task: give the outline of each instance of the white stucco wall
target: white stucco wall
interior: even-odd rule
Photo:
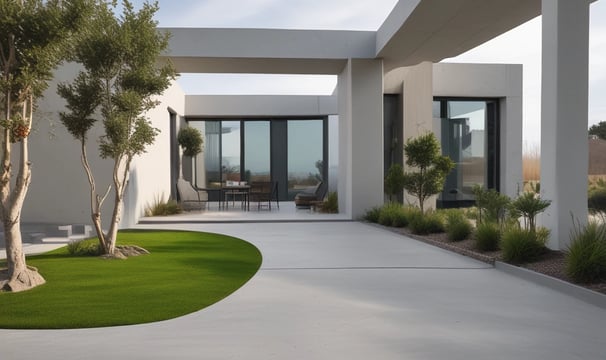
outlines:
[[[207,117],[236,116],[302,116],[313,115],[324,116],[337,113],[337,96],[306,96],[302,95],[298,96],[294,95],[189,95],[185,97],[185,114],[190,117],[201,116]]]
[[[161,130],[153,145],[148,148],[147,153],[135,158],[132,164],[129,185],[125,197],[125,209],[121,227],[129,227],[137,223],[138,219],[144,214],[145,207],[159,197],[168,199],[171,193],[170,170],[170,119],[169,108],[177,114],[177,131],[183,123],[182,119],[185,110],[185,94],[175,81],[171,87],[164,92],[163,96],[157,97],[160,103],[157,107],[148,112],[147,116],[154,127]]]
[[[510,64],[467,64],[439,63],[433,65],[433,96],[476,97],[490,97],[499,99],[500,115],[500,191],[511,197],[516,197],[523,184],[522,167],[522,153],[523,149],[522,136],[523,129],[522,114],[522,65]]]
[[[53,81],[39,102],[35,117],[34,131],[30,137],[30,153],[32,164],[32,182],[22,212],[22,222],[27,223],[72,224],[90,224],[90,205],[89,186],[80,159],[80,143],[69,134],[59,120],[59,112],[64,110],[65,102],[56,93],[57,83],[71,81],[77,72],[77,67],[71,64],[57,70]],[[168,131],[169,118],[167,106],[182,114],[184,110],[184,94],[176,83],[160,98],[161,104],[148,114],[154,126],[161,131],[154,145],[149,148],[148,153],[134,160],[132,166],[132,175],[125,202],[125,211],[121,226],[126,227],[135,223],[142,214],[144,206],[153,199],[154,194],[170,194],[169,140]],[[102,160],[98,155],[98,138],[101,134],[99,126],[92,130],[88,143],[88,156],[94,172],[98,192],[103,193],[111,183],[113,160]],[[113,196],[109,195],[103,208],[104,227],[106,227],[113,207]]]

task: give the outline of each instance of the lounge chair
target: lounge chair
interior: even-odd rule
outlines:
[[[177,189],[179,197],[179,202],[184,210],[188,210],[195,206],[197,208],[201,210],[205,209],[208,201],[208,196],[207,192],[202,190],[198,190],[194,188],[192,184],[183,178],[179,178],[177,181]]]
[[[251,182],[251,186],[249,195],[250,197],[250,201],[257,202],[257,207],[259,210],[263,206],[267,205],[268,209],[271,210],[272,202],[274,199],[279,210],[278,186],[278,182],[272,183],[268,181],[254,181],[256,182]]]
[[[294,200],[297,208],[309,208],[319,202],[324,200],[327,192],[327,185],[323,182],[319,182],[317,185],[297,194],[296,195]]]

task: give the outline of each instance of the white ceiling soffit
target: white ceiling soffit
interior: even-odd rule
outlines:
[[[541,0],[402,0],[395,7],[377,33],[377,57],[383,58],[386,72],[397,67],[414,65],[424,61],[438,62],[443,59],[456,56],[477,46],[541,14]]]

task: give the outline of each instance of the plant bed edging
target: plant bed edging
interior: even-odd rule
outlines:
[[[545,286],[573,297],[604,309],[606,309],[606,295],[553,277],[520,267],[499,261],[495,261],[494,265],[495,269],[499,270],[537,284]]]

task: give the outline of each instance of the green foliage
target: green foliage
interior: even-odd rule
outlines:
[[[54,70],[61,61],[65,60],[74,35],[81,30],[90,12],[92,1],[84,0],[0,0],[0,141],[2,145],[2,168],[0,172],[0,195],[2,206],[0,217],[4,225],[3,230],[7,238],[11,237],[15,249],[8,254],[7,261],[9,277],[13,277],[15,271],[21,271],[24,264],[18,255],[22,245],[20,236],[11,236],[11,230],[19,224],[21,211],[31,179],[31,171],[27,138],[31,132],[37,100],[48,86],[48,82],[52,79]],[[19,155],[13,154],[13,144],[20,141],[18,145]]]
[[[364,214],[363,219],[369,222],[374,223],[378,223],[382,207],[380,207],[376,206],[366,211],[365,216]]]
[[[391,201],[393,200],[393,196],[397,195],[403,189],[405,181],[404,172],[402,166],[399,164],[392,164],[389,169],[387,174],[385,178],[385,193],[389,195]]]
[[[416,169],[416,171],[405,172],[404,177],[404,188],[409,193],[417,198],[421,212],[424,212],[424,203],[427,198],[442,191],[447,174],[454,168],[454,164],[450,158],[441,155],[439,142],[431,132],[413,139],[408,139],[404,147],[407,165]]]
[[[102,251],[97,240],[98,239],[90,239],[84,240],[72,241],[68,243],[67,248],[68,253],[73,256],[96,256],[101,255]]]
[[[419,235],[425,235],[433,233],[439,233],[444,232],[445,228],[444,221],[441,215],[435,211],[431,212],[423,213],[418,209],[417,212],[412,214],[409,219],[409,223],[408,227],[412,233]]]
[[[85,151],[88,133],[100,119],[104,131],[98,140],[100,157],[114,159],[113,173],[114,209],[108,233],[98,232],[99,240],[106,252],[112,251],[118,225],[118,209],[122,204],[132,160],[136,156],[145,153],[147,147],[153,143],[159,132],[144,115],[159,104],[155,97],[164,92],[176,76],[175,68],[168,62],[158,59],[167,48],[169,34],[159,32],[153,17],[158,9],[157,4],[144,3],[140,11],[135,11],[133,5],[127,0],[122,2],[123,13],[120,17],[116,17],[117,1],[96,3],[92,14],[87,20],[87,29],[75,40],[69,60],[81,64],[83,69],[71,84],[59,84],[58,94],[65,99],[67,111],[60,113],[60,119],[72,136],[81,142],[82,161],[89,181],[92,215],[95,222],[101,224],[101,206],[105,197],[96,193],[95,180]]]
[[[129,258],[125,261],[110,261],[95,257],[72,257],[65,247],[46,254],[28,257],[28,263],[43,272],[48,283],[33,290],[14,294],[0,294],[0,328],[26,329],[83,328],[149,323],[178,317],[198,311],[223,299],[247,282],[258,270],[262,258],[260,252],[250,243],[228,236],[201,232],[132,230],[119,232],[119,244],[137,245],[151,251],[148,255]]]
[[[506,229],[502,236],[500,245],[502,252],[503,260],[510,263],[516,264],[520,264],[534,261],[545,252],[545,242],[549,233],[545,230],[537,232],[515,226]]]
[[[481,251],[494,251],[498,250],[501,237],[501,233],[499,225],[495,223],[489,222],[484,222],[478,224],[473,235],[473,240],[474,238],[476,248]]]
[[[154,198],[153,202],[147,205],[145,209],[145,216],[164,216],[178,214],[182,213],[183,210],[179,204],[173,199],[165,200],[163,196],[158,195]]]
[[[606,213],[606,187],[598,186],[590,189],[588,197],[588,207],[592,212],[597,213]]]
[[[478,223],[491,222],[502,223],[506,215],[506,211],[511,201],[509,197],[500,193],[494,189],[487,190],[476,184],[473,189],[474,197],[475,195],[476,206],[478,210],[478,217],[477,219]]]
[[[329,192],[326,198],[323,202],[319,210],[323,213],[338,213],[339,210],[338,205],[338,196],[336,192]]]
[[[464,213],[460,211],[450,211],[446,213],[446,222],[445,227],[448,238],[451,241],[460,241],[468,238],[473,231],[473,227],[470,221],[466,217]]]
[[[199,130],[190,126],[182,127],[179,131],[177,138],[178,143],[183,149],[183,154],[186,156],[193,157],[202,152],[202,148],[203,140],[202,135]]]
[[[576,225],[571,235],[571,242],[567,250],[566,259],[566,272],[575,282],[586,283],[596,282],[606,280],[606,223],[590,222],[584,226]]]
[[[526,229],[533,231],[536,229],[536,216],[543,211],[550,205],[551,201],[547,200],[542,200],[539,195],[531,192],[525,192],[513,201],[511,203],[512,214],[517,218],[519,213],[524,219],[524,225]]]
[[[595,135],[602,139],[606,140],[606,121],[603,121],[593,125],[589,128],[589,134],[591,135]]]
[[[386,226],[393,226],[394,222],[395,222],[399,215],[403,213],[402,205],[398,203],[393,202],[385,204],[380,210],[379,215],[377,221],[380,224]]]
[[[118,160],[125,158],[127,162],[134,156],[144,153],[147,146],[152,144],[158,132],[142,114],[156,106],[157,102],[153,97],[164,92],[176,75],[173,67],[169,64],[158,65],[157,58],[168,47],[168,35],[158,32],[153,16],[157,10],[157,5],[144,4],[141,10],[136,12],[129,1],[123,1],[124,13],[119,19],[115,15],[113,6],[105,2],[98,3],[94,13],[89,20],[89,26],[76,43],[70,60],[80,63],[85,68],[78,75],[72,84],[60,84],[57,91],[67,102],[67,111],[60,114],[61,120],[72,135],[81,141],[85,141],[87,132],[94,126],[99,113],[106,133],[99,139],[101,157]]]
[[[38,0],[13,1],[8,0],[1,0],[0,5],[0,45],[2,43],[0,61],[0,97],[4,97],[0,104],[3,111],[20,109],[21,103],[30,97],[36,98],[42,95],[53,75],[54,68],[65,58],[74,33],[81,30],[86,19],[91,13],[91,1],[81,0],[50,0],[46,1]],[[3,108],[7,104],[6,97],[10,97],[13,108],[9,109]],[[10,112],[18,114],[19,110]]]

